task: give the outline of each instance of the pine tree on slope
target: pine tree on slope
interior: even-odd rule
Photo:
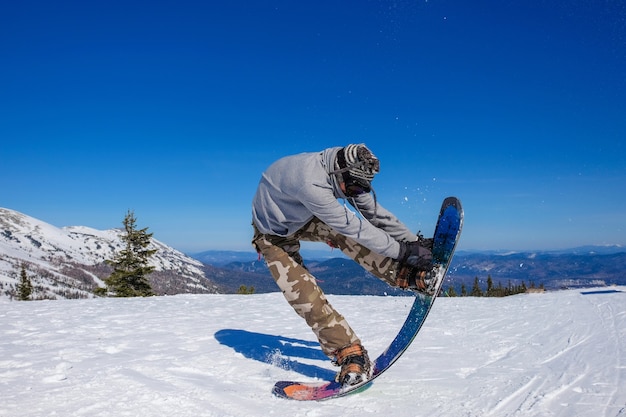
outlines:
[[[25,266],[22,263],[20,274],[20,282],[17,286],[18,299],[21,301],[25,301],[29,300],[33,290],[32,284],[26,272]]]
[[[114,269],[112,273],[105,281],[107,286],[107,290],[96,292],[102,294],[108,292],[108,294],[118,297],[152,296],[154,294],[148,281],[147,277],[155,268],[148,265],[149,259],[158,251],[154,249],[148,249],[153,233],[147,233],[147,228],[136,230],[136,219],[132,211],[129,210],[123,222],[126,233],[121,238],[126,245],[124,249],[117,253],[112,260],[106,260]]]

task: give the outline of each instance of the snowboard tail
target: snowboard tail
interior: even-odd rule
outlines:
[[[455,197],[448,197],[443,201],[433,237],[433,261],[436,271],[435,276],[436,282],[433,295],[416,292],[413,304],[402,327],[392,342],[376,359],[373,363],[373,373],[369,380],[353,386],[343,386],[335,381],[308,382],[286,381],[277,381],[271,392],[278,397],[296,400],[326,400],[360,392],[369,388],[375,379],[383,373],[400,358],[415,338],[425,321],[440,290],[448,269],[461,232],[463,221],[463,211],[460,201]],[[416,271],[406,271],[409,275]]]

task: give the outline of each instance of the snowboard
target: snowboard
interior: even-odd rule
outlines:
[[[326,400],[364,391],[371,386],[374,380],[382,374],[394,363],[400,358],[415,338],[426,319],[439,292],[447,272],[460,236],[463,222],[463,211],[460,200],[455,197],[449,197],[443,200],[433,238],[433,261],[436,272],[436,283],[433,295],[416,292],[412,306],[404,323],[397,335],[387,348],[374,360],[372,376],[368,380],[356,385],[344,387],[336,381],[309,382],[283,381],[276,382],[272,390],[273,394],[282,398],[305,401],[312,400]],[[408,271],[409,275],[416,272]]]

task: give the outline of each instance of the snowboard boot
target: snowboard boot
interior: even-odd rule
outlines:
[[[350,386],[359,384],[368,380],[371,375],[371,364],[366,350],[360,344],[356,343],[338,350],[335,354],[335,360],[332,362],[336,365],[341,366],[341,370],[334,379],[343,386]]]
[[[431,270],[421,270],[400,265],[400,268],[396,276],[396,285],[403,290],[411,290],[415,292],[430,296],[434,295],[438,283],[437,278],[440,266],[435,264]]]
[[[435,295],[435,291],[438,283],[437,278],[438,272],[440,267],[436,266],[429,271],[421,271],[415,270],[411,271],[408,275],[408,289],[420,293],[430,296]]]
[[[428,288],[434,285],[427,285],[431,275],[436,276],[433,272],[433,265],[424,269],[410,266],[402,263],[399,263],[396,268],[396,275],[395,282],[396,286],[404,290],[410,289],[414,291],[422,292],[428,295]],[[419,246],[427,249],[432,252],[434,245],[434,238],[425,238],[419,231],[417,234],[417,241]]]

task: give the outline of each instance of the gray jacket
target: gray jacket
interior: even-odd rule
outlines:
[[[412,232],[390,212],[377,203],[371,193],[363,194],[355,198],[349,198],[344,195],[339,186],[335,174],[330,174],[335,168],[336,153],[342,148],[336,147],[313,153],[305,153],[284,157],[273,163],[262,175],[252,206],[253,221],[261,233],[282,236],[290,236],[316,217],[338,232],[358,242],[373,251],[387,257],[397,258],[399,253],[399,241],[415,241],[418,237]],[[337,200],[346,200],[361,213],[362,217]]]

